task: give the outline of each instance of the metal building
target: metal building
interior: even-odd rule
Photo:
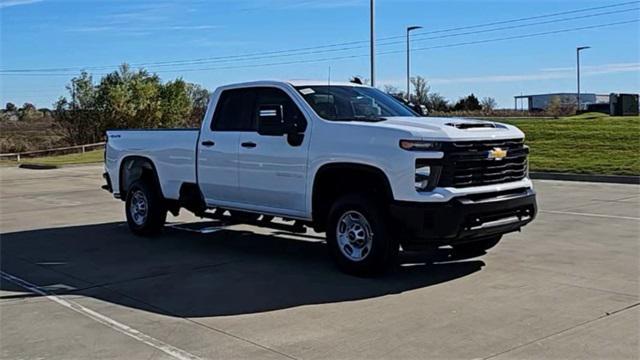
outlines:
[[[551,93],[549,94],[523,95],[514,97],[515,110],[542,111],[546,110],[549,105],[554,98],[558,98],[561,105],[575,107],[577,103],[577,93]],[[609,95],[605,95],[592,93],[581,93],[580,96],[581,110],[586,109],[589,104],[605,104],[609,103]]]

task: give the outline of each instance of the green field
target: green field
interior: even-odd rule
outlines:
[[[63,155],[43,157],[33,158],[23,158],[20,163],[51,165],[57,165],[55,166],[66,165],[96,163],[103,161],[103,149],[84,152],[84,154],[80,153],[76,153]],[[2,161],[2,165],[18,165],[17,161]]]
[[[531,147],[531,171],[628,175],[640,175],[640,117],[611,117],[597,113],[588,113],[577,116],[557,119],[534,119],[530,118],[514,119],[496,119],[496,121],[512,124],[520,128],[526,135],[526,143]]]

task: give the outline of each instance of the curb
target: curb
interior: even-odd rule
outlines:
[[[60,167],[53,165],[35,164],[31,164],[26,163],[22,164],[21,164],[17,167],[25,169],[42,170],[56,169]]]
[[[549,180],[578,181],[583,182],[609,183],[624,184],[629,184],[640,185],[640,176],[632,176],[610,175],[588,174],[555,173],[549,172],[530,172],[530,179]]]

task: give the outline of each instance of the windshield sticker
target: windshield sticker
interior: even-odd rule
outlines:
[[[313,89],[309,88],[305,88],[298,91],[304,95],[307,95],[315,93],[315,91]]]

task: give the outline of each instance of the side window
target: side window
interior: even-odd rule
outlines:
[[[255,110],[253,116],[255,127],[257,127],[258,109],[263,105],[282,105],[283,109],[284,123],[291,124],[297,127],[299,132],[303,132],[306,130],[307,122],[304,116],[298,107],[288,94],[286,94],[282,89],[264,87],[256,89],[257,94]]]
[[[255,131],[253,111],[255,99],[255,93],[254,89],[231,89],[222,92],[212,119],[211,130],[216,131]]]

